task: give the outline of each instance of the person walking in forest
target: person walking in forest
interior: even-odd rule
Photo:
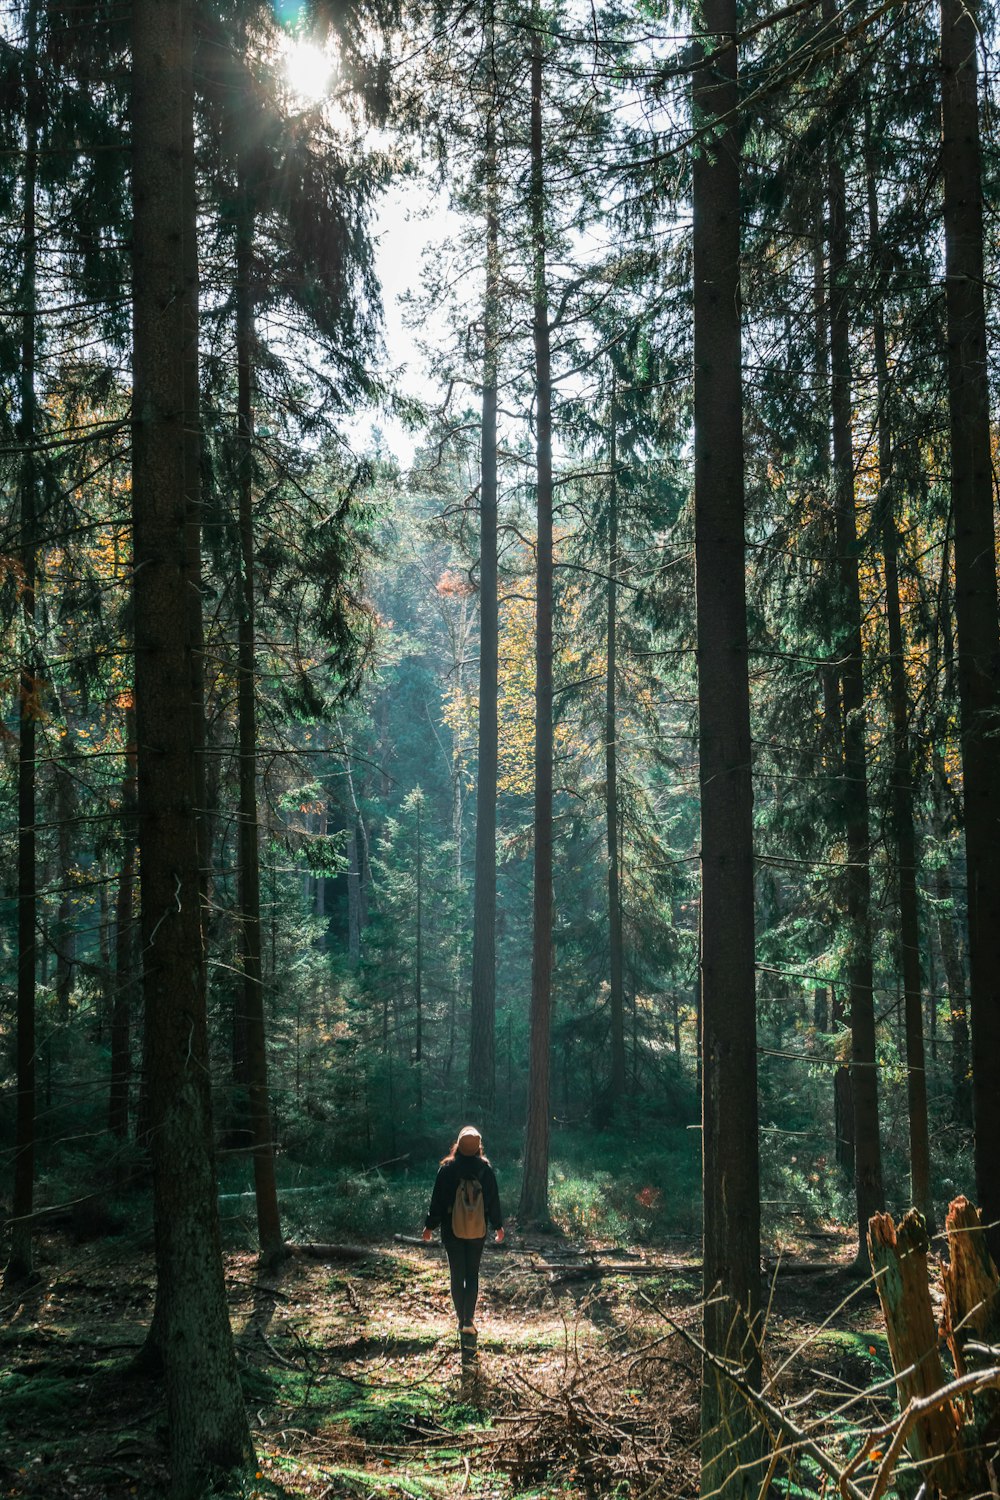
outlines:
[[[449,1261],[452,1296],[463,1341],[477,1337],[474,1319],[479,1289],[479,1268],[486,1240],[487,1226],[492,1227],[498,1244],[505,1238],[496,1177],[488,1158],[484,1155],[479,1131],[474,1126],[464,1126],[448,1155],[442,1159],[434,1185],[422,1239],[430,1242],[434,1228],[440,1226],[442,1239]]]

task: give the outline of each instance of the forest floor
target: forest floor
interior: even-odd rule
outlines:
[[[700,1357],[681,1331],[700,1333],[700,1271],[692,1245],[624,1249],[513,1234],[504,1249],[489,1248],[484,1259],[478,1363],[463,1367],[447,1291],[447,1271],[441,1248],[396,1242],[373,1245],[360,1261],[317,1260],[297,1254],[273,1272],[259,1274],[253,1255],[227,1256],[227,1288],[257,1455],[256,1472],[224,1493],[232,1497],[311,1496],[313,1500],[399,1498],[623,1495],[696,1496]],[[106,1240],[81,1245],[52,1235],[40,1243],[40,1284],[29,1294],[0,1294],[0,1495],[19,1500],[110,1500],[161,1495],[166,1481],[162,1393],[156,1382],[131,1371],[153,1306],[154,1266],[133,1242]],[[765,1370],[775,1377],[772,1395],[844,1463],[861,1430],[884,1418],[892,1387],[881,1319],[871,1287],[853,1292],[847,1241],[830,1233],[818,1242],[795,1243],[773,1282],[765,1346]],[[819,1488],[802,1462],[780,1494],[816,1494]]]

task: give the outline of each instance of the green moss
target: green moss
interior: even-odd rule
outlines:
[[[431,1496],[436,1500],[448,1490],[446,1482],[433,1480],[428,1477],[417,1478],[411,1474],[397,1470],[381,1475],[361,1469],[338,1466],[323,1470],[323,1476],[328,1482],[337,1481],[338,1487],[335,1493],[347,1497],[365,1497],[375,1495],[408,1495],[414,1500],[428,1500]]]
[[[418,1441],[424,1434],[423,1412],[410,1400],[400,1399],[387,1402],[382,1405],[373,1405],[365,1409],[356,1407],[352,1412],[349,1421],[352,1434],[374,1445],[390,1445]]]
[[[483,1429],[491,1426],[492,1422],[486,1414],[474,1406],[466,1402],[449,1402],[441,1408],[438,1419],[441,1426],[450,1431],[457,1432],[469,1429]]]
[[[842,1378],[850,1378],[858,1387],[883,1381],[892,1374],[892,1365],[885,1333],[868,1330],[840,1330],[826,1329],[813,1340],[814,1350],[828,1353]]]
[[[73,1371],[72,1376],[46,1371],[39,1371],[29,1374],[12,1371],[0,1374],[0,1427],[23,1436],[25,1430],[46,1429],[56,1418],[72,1419],[73,1414],[81,1404],[80,1376],[78,1371]]]

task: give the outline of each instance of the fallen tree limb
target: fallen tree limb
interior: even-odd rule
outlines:
[[[749,1382],[730,1365],[707,1350],[704,1344],[656,1304],[646,1298],[648,1302],[681,1339],[697,1352],[705,1362],[725,1376],[737,1391],[768,1420],[794,1448],[797,1453],[810,1457],[837,1485],[846,1500],[868,1500],[867,1496],[853,1481],[846,1477],[837,1462],[788,1418],[781,1408],[753,1388]]]
[[[641,1252],[612,1247],[589,1247],[553,1246],[544,1249],[537,1246],[535,1252],[552,1260],[597,1260],[603,1257],[615,1257],[619,1260],[641,1261],[643,1257]]]
[[[899,1453],[916,1426],[938,1407],[966,1394],[974,1395],[1000,1387],[1000,1367],[965,1375],[940,1388],[931,1395],[920,1399],[914,1397],[894,1425],[896,1430],[880,1464],[869,1500],[880,1500],[887,1490]]]
[[[425,1242],[421,1237],[395,1233],[393,1237],[394,1242],[424,1250],[441,1248],[440,1236]],[[507,1254],[523,1254],[530,1253],[521,1247],[511,1246],[504,1241],[498,1244],[491,1238],[487,1237],[486,1248]]]
[[[298,1256],[321,1261],[338,1261],[348,1263],[359,1262],[367,1259],[384,1257],[388,1252],[376,1246],[324,1243],[308,1243],[286,1246],[289,1256]]]
[[[606,1276],[623,1275],[637,1277],[656,1275],[668,1270],[680,1268],[646,1263],[613,1263],[606,1265],[573,1266],[565,1268],[549,1267],[543,1261],[538,1268],[550,1271],[548,1278],[550,1285],[557,1285],[575,1281],[599,1279]]]
[[[788,1260],[765,1256],[761,1262],[767,1274],[802,1275],[823,1275],[844,1274],[852,1269],[851,1265],[842,1261],[818,1261]]]

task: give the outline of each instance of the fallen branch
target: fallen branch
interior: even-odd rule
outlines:
[[[729,1364],[707,1350],[704,1345],[660,1307],[646,1298],[647,1302],[688,1345],[699,1353],[702,1359],[725,1376],[737,1391],[780,1431],[783,1437],[793,1444],[796,1451],[810,1457],[839,1487],[846,1500],[869,1500],[863,1491],[845,1476],[835,1460],[791,1421],[783,1411],[759,1392]]]
[[[878,1500],[885,1494],[901,1449],[915,1426],[931,1412],[944,1403],[967,1394],[975,1395],[987,1390],[1000,1388],[1000,1367],[965,1375],[940,1388],[928,1397],[911,1399],[906,1409],[896,1421],[872,1436],[885,1435],[895,1427],[894,1436],[882,1459],[869,1500]]]
[[[549,1270],[548,1282],[553,1286],[575,1281],[598,1279],[606,1276],[623,1275],[638,1277],[657,1275],[670,1268],[664,1266],[646,1263],[632,1264],[613,1263],[602,1266],[597,1264],[585,1266],[569,1267],[564,1269],[547,1267],[543,1261],[539,1268]]]
[[[286,1247],[290,1255],[322,1261],[338,1261],[350,1263],[372,1258],[381,1258],[387,1255],[385,1251],[376,1246],[324,1243],[308,1243],[297,1245],[290,1245]]]
[[[830,1275],[843,1274],[852,1268],[843,1261],[793,1261],[769,1256],[763,1258],[762,1263],[766,1271],[771,1274],[777,1271],[784,1275]]]
[[[394,1242],[424,1250],[441,1248],[441,1243],[440,1237],[425,1241],[420,1237],[396,1233],[393,1237]],[[498,1244],[489,1236],[486,1241],[486,1249],[490,1249],[507,1254],[515,1253],[530,1253],[520,1247],[508,1245],[505,1241]]]
[[[257,1336],[273,1359],[281,1365],[292,1370],[301,1371],[301,1366],[280,1353],[266,1336],[263,1330],[258,1324],[255,1329]]]
[[[360,1175],[365,1176],[370,1173],[380,1171],[382,1168],[408,1161],[410,1158],[410,1153],[408,1152],[376,1163],[362,1171]]]

